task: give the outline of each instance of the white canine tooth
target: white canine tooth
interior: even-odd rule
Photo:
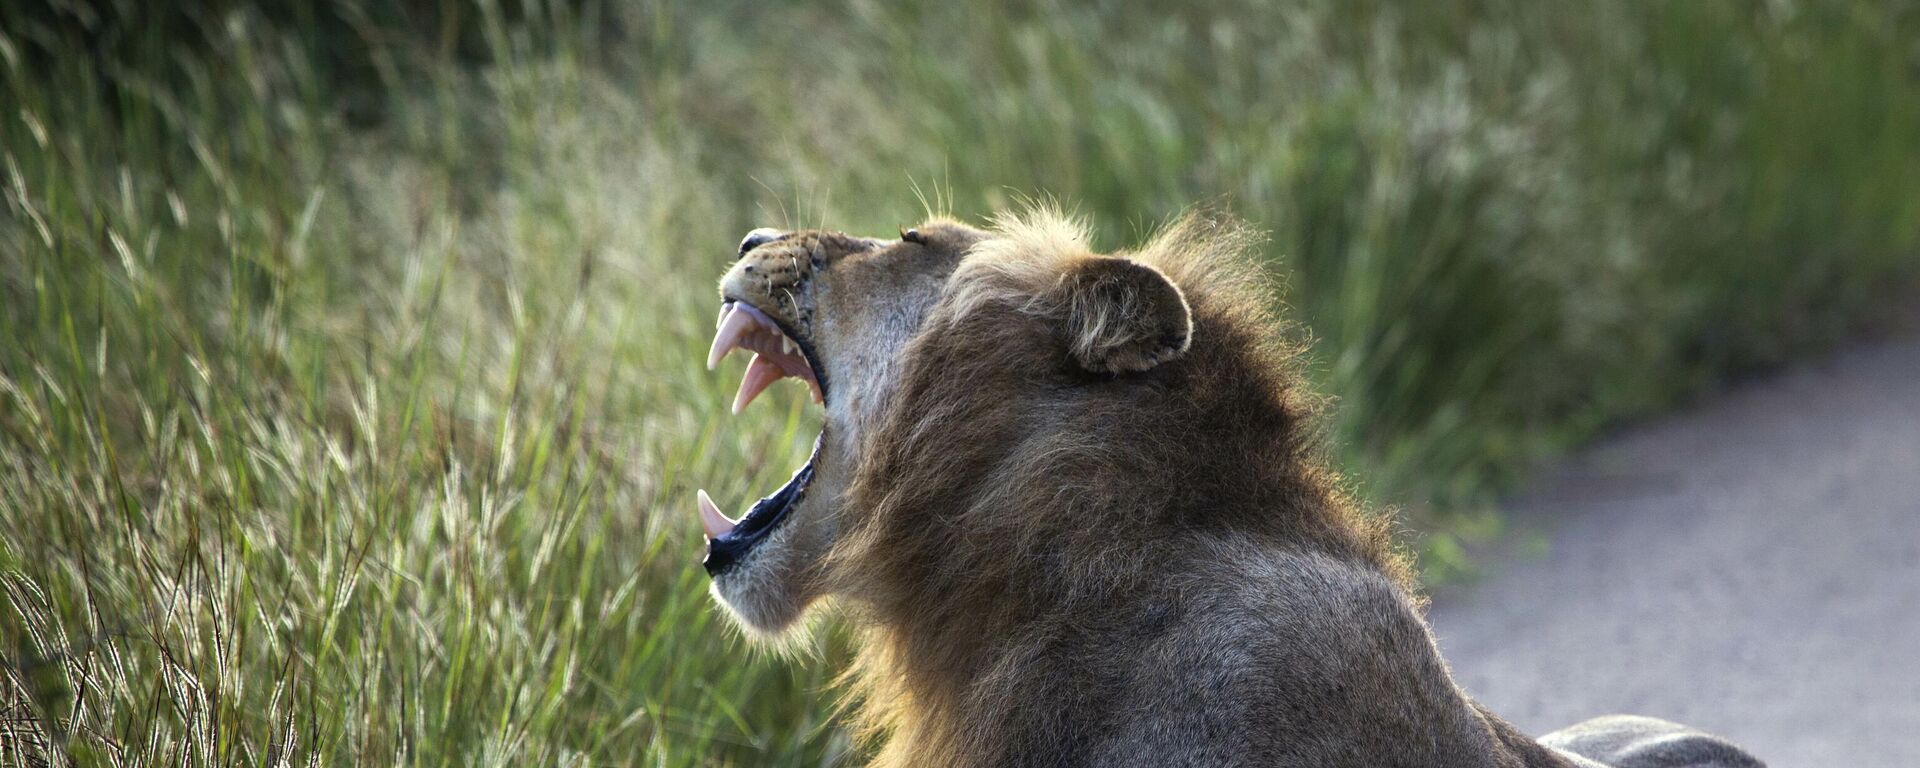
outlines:
[[[720,511],[703,488],[697,492],[700,519],[705,533],[709,539],[718,537],[730,531],[737,525],[737,521],[730,518]]]
[[[710,371],[733,349],[737,347],[740,339],[756,322],[751,313],[742,311],[737,307],[722,320],[709,352],[707,366]]]
[[[789,354],[793,354],[796,348],[795,343],[783,334],[781,337],[781,346],[783,353]]]

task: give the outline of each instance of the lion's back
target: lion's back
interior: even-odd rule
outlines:
[[[1180,566],[1187,570],[1153,598],[1167,602],[1159,629],[1106,644],[1125,660],[1111,668],[1129,670],[1115,690],[1108,722],[1086,765],[1430,766],[1496,765],[1490,756],[1497,750],[1483,724],[1463,711],[1417,610],[1389,578],[1366,566],[1312,551],[1274,551],[1244,541],[1208,542],[1208,562]]]

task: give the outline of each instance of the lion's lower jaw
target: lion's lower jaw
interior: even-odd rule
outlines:
[[[794,628],[799,625],[808,608],[817,596],[805,574],[812,570],[810,563],[817,558],[814,546],[809,546],[812,537],[800,535],[803,521],[791,520],[777,529],[744,560],[734,564],[712,580],[709,591],[715,600],[747,635],[759,641],[783,642]]]
[[[755,640],[779,642],[792,629],[799,624],[810,600],[782,589],[770,589],[763,583],[750,583],[730,589],[731,575],[714,580],[710,587],[710,594],[737,626]]]

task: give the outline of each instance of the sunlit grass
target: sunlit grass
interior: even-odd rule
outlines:
[[[1340,404],[1328,416],[1329,441],[1372,499],[1406,506],[1434,573],[1462,568],[1460,544],[1498,524],[1486,501],[1532,464],[1618,420],[1665,406],[1728,373],[1814,351],[1903,295],[1920,263],[1920,107],[1911,59],[1920,21],[1904,4],[1637,3],[1554,10],[1518,2],[1207,7],[1161,15],[974,1],[955,4],[453,4],[399,26],[384,5],[322,4],[191,14],[109,2],[90,22],[59,13],[0,15],[0,331],[0,765],[77,764],[822,764],[855,749],[831,723],[837,638],[828,630],[799,664],[747,649],[707,602],[691,490],[739,504],[775,486],[802,458],[819,417],[784,390],[738,419],[724,415],[738,369],[703,370],[718,273],[749,226],[819,224],[885,234],[936,206],[976,217],[1025,194],[1053,193],[1095,219],[1103,245],[1120,248],[1196,200],[1227,206],[1274,233],[1268,247],[1294,313],[1317,337],[1311,377]]]

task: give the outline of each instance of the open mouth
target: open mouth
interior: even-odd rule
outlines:
[[[741,301],[725,301],[718,320],[718,328],[707,361],[710,370],[736,348],[754,352],[733,403],[732,412],[736,415],[776,381],[792,376],[809,384],[815,403],[824,403],[826,394],[822,373],[811,349],[778,323],[756,307]],[[749,512],[737,521],[725,515],[703,490],[698,493],[700,518],[709,543],[704,565],[710,576],[717,576],[744,559],[783,521],[789,510],[805,496],[822,446],[818,437],[809,458],[779,490],[755,503]]]

